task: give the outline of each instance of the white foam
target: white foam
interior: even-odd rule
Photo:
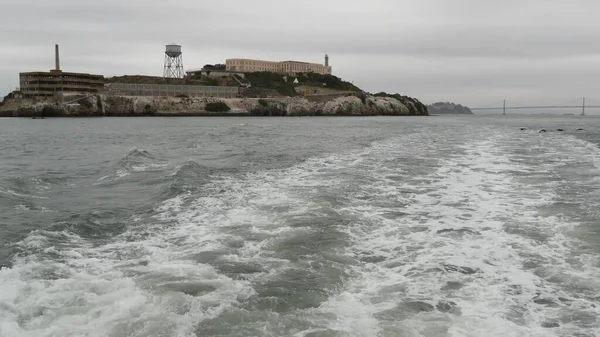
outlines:
[[[340,309],[336,303],[343,302],[349,297],[362,299],[350,306],[362,305],[365,317],[375,317],[405,302],[421,301],[435,306],[441,301],[453,301],[463,314],[457,316],[436,311],[418,313],[406,320],[381,321],[379,327],[367,322],[354,336],[390,335],[394,331],[432,336],[441,333],[459,336],[503,335],[546,336],[573,331],[585,333],[585,329],[572,322],[562,322],[564,312],[571,309],[560,305],[559,296],[569,297],[569,287],[553,284],[543,275],[538,275],[543,268],[561,269],[565,279],[584,281],[589,288],[600,290],[598,256],[585,255],[585,269],[577,269],[567,257],[573,253],[574,239],[564,236],[564,231],[578,225],[565,219],[538,216],[536,208],[553,202],[556,184],[552,182],[534,186],[517,183],[512,176],[513,172],[530,173],[532,169],[516,163],[510,157],[509,149],[503,146],[510,140],[505,136],[497,135],[488,141],[473,142],[464,146],[464,155],[446,160],[428,180],[426,188],[435,190],[428,193],[407,194],[398,191],[424,192],[422,184],[409,175],[404,175],[405,181],[396,185],[386,177],[400,174],[394,167],[390,170],[376,162],[367,165],[371,181],[354,194],[355,199],[345,211],[361,219],[346,231],[355,241],[347,253],[349,257],[384,256],[385,263],[360,263],[351,268],[356,278],[348,284],[347,291],[325,303],[315,315],[334,314],[342,321],[360,322],[355,313]],[[547,243],[540,243],[533,239],[506,231],[510,226],[530,231],[539,231],[550,236]],[[374,150],[388,156],[400,155],[396,144],[391,143]],[[464,283],[461,289],[445,294],[440,289],[449,281],[460,281]],[[398,207],[375,206],[381,197],[397,199]],[[583,310],[593,317],[600,312],[592,306],[593,302],[583,299]],[[559,303],[558,309],[536,304],[533,299],[549,299]],[[444,235],[437,231],[471,229],[458,237]],[[399,211],[406,212],[405,218],[389,220],[384,215]],[[540,265],[537,269],[524,268],[531,257],[536,257]],[[474,275],[462,275],[452,266],[472,268]],[[544,329],[541,324],[557,321],[563,325],[557,329]],[[444,323],[436,327],[431,325],[431,320]],[[554,164],[548,164],[549,173]]]
[[[46,197],[30,194],[25,194],[17,192],[11,189],[7,188],[4,189],[0,188],[0,194],[2,194],[19,197],[25,198],[42,199],[48,199],[48,197]]]

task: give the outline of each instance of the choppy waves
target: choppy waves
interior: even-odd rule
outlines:
[[[434,134],[423,132],[377,142],[359,150],[312,158],[290,168],[241,174],[218,173],[194,162],[171,163],[142,150],[132,150],[100,184],[129,178],[117,172],[121,169],[132,175],[156,168],[167,176],[156,193],[161,201],[150,213],[134,214],[120,227],[89,215],[73,221],[88,223],[88,231],[58,223],[53,227],[35,231],[18,243],[19,253],[12,267],[0,270],[0,336],[208,336],[212,335],[237,336],[593,336],[599,333],[600,255],[589,236],[600,195],[588,182],[598,179],[598,148],[571,135],[526,133],[518,135],[490,129],[469,129],[467,136],[449,132]],[[98,237],[101,231],[115,230],[107,237]]]

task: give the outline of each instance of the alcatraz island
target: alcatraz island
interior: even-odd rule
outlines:
[[[356,86],[333,75],[327,54],[324,64],[293,61],[269,61],[249,59],[227,59],[224,64],[207,64],[201,68],[184,70],[181,45],[166,44],[163,77],[128,75],[112,77],[85,73],[63,71],[60,67],[59,45],[55,45],[55,68],[46,72],[20,72],[20,87],[8,94],[0,104],[0,117],[64,117],[87,116],[369,116],[380,115],[419,116],[428,115],[427,107],[417,99],[399,94],[378,93],[374,94],[365,92]]]

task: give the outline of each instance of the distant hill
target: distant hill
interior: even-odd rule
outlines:
[[[474,114],[468,107],[453,103],[447,102],[438,102],[427,106],[430,115],[443,114]]]

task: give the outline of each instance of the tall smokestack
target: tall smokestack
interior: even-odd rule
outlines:
[[[59,52],[59,46],[57,43],[55,46],[55,69],[56,71],[60,71],[60,67]]]

